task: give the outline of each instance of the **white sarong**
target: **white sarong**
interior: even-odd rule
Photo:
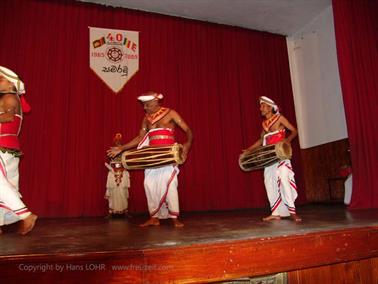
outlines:
[[[151,217],[162,219],[173,218],[177,218],[179,215],[179,203],[177,187],[178,187],[178,181],[177,177],[179,170],[177,166],[171,165],[150,169],[145,169],[144,186],[147,199],[149,212]],[[149,131],[138,145],[139,149],[150,144],[149,138],[148,136],[155,131],[158,131],[164,128],[157,128]]]
[[[264,169],[264,181],[270,205],[271,210],[271,214],[276,216],[287,217],[291,214],[296,214],[295,205],[294,203],[297,197],[297,189],[291,164],[290,160],[282,160]]]
[[[4,153],[0,151],[0,226],[14,223],[29,216],[31,213],[26,207],[24,203],[21,200],[21,196],[19,192],[19,173],[18,168],[19,162],[19,158],[13,155],[8,153]]]
[[[179,171],[178,167],[170,165],[154,169],[146,169],[145,172],[144,186],[147,199],[149,212],[151,217],[155,217],[161,219],[173,218],[177,218],[179,214],[179,208],[178,193],[177,189],[178,183],[177,174],[178,176]]]

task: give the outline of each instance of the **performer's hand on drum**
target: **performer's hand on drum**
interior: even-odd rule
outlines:
[[[260,139],[258,140],[253,144],[246,149],[244,149],[243,148],[242,153],[241,155],[245,154],[249,154],[255,151],[261,146],[262,146],[262,140]]]
[[[108,151],[107,149],[107,153],[108,157],[113,158],[118,155],[118,154],[122,152],[122,148],[120,147],[111,147]]]
[[[290,140],[287,138],[286,138],[282,140],[282,142],[287,144],[291,145],[291,140]]]
[[[190,146],[189,146],[186,144],[183,145],[182,158],[182,162],[184,163],[186,161]]]
[[[252,148],[250,147],[246,149],[242,149],[242,154],[245,153],[247,154],[250,153],[254,152],[256,149],[257,148]]]

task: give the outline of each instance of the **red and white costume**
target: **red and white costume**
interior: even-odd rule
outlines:
[[[17,115],[16,113],[14,121],[4,123],[0,123],[0,226],[10,224],[18,221],[27,217],[31,214],[30,212],[20,198],[21,196],[19,192],[19,173],[18,168],[19,162],[19,158],[18,154],[20,150],[18,135],[21,128],[22,120],[22,115]]]
[[[290,216],[290,214],[296,214],[295,204],[294,203],[297,197],[296,182],[295,184],[294,174],[290,160],[286,159],[264,168],[264,181],[270,205],[272,215],[284,217]],[[275,114],[273,117],[263,122],[263,127],[266,133],[263,138],[263,146],[275,144],[285,139],[285,129],[272,132],[269,131],[270,127],[279,119],[280,114]]]
[[[150,169],[145,169],[144,187],[147,199],[149,212],[151,217],[162,219],[175,218],[179,215],[179,206],[177,186],[178,186],[178,181],[177,177],[179,170],[177,166],[171,165]],[[148,131],[148,132],[138,146],[139,149],[145,146],[160,145],[172,145],[175,143],[174,130],[169,128],[156,128]]]
[[[19,192],[19,184],[18,186],[19,174],[18,167],[19,163],[20,147],[18,137],[21,128],[23,115],[15,114],[13,121],[0,123],[0,226],[16,222],[29,216],[31,213],[21,200],[21,196]],[[7,68],[0,66],[0,75],[4,77],[14,85],[17,93],[16,97],[20,100],[20,104],[22,111],[26,112],[30,111],[30,107],[22,95],[25,94],[25,88],[24,84],[15,73]]]

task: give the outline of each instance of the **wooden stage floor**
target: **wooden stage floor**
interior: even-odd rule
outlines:
[[[340,204],[303,205],[297,209],[304,222],[298,223],[288,220],[264,222],[260,219],[268,212],[260,209],[203,213],[184,213],[181,220],[186,224],[183,228],[174,228],[168,220],[162,222],[160,226],[143,228],[137,225],[145,220],[146,216],[137,216],[127,219],[83,218],[39,219],[35,229],[27,236],[17,236],[15,225],[5,228],[0,236],[0,273],[4,279],[12,279],[16,273],[19,279],[37,280],[41,283],[52,281],[56,283],[71,283],[79,276],[95,282],[100,279],[104,283],[191,283],[219,281],[245,276],[263,275],[367,258],[378,257],[378,210],[366,210],[350,211]]]

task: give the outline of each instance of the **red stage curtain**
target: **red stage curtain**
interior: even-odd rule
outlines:
[[[186,211],[264,207],[268,208],[261,172],[245,173],[238,168],[238,157],[241,151],[257,139],[261,130],[257,98],[262,95],[270,96],[282,106],[283,113],[295,124],[295,118],[285,37],[272,34],[129,10],[119,9],[72,1],[5,0],[1,2],[2,15],[0,19],[1,45],[0,63],[18,72],[26,83],[28,99],[33,109],[25,118],[21,138],[22,147],[25,155],[21,163],[21,191],[28,206],[40,216],[98,216],[106,213],[107,203],[103,198],[107,171],[104,165],[106,158],[105,151],[111,146],[113,135],[120,131],[127,141],[138,133],[143,115],[142,107],[136,100],[137,95],[149,90],[157,90],[165,95],[164,104],[177,110],[194,131],[194,143],[187,163],[181,167],[179,178],[179,191],[181,210]],[[140,70],[119,94],[115,94],[89,69],[89,35],[88,26],[140,31]],[[147,212],[147,206],[143,186],[143,171],[131,172],[130,212]],[[301,159],[296,149],[295,169]],[[180,142],[184,135],[178,131]]]
[[[351,151],[353,174],[353,193],[350,208],[378,208],[378,148],[377,144],[378,138],[378,125],[374,118],[378,111],[378,36],[378,1],[370,0],[333,0],[333,6],[337,51],[341,83],[344,101]]]

